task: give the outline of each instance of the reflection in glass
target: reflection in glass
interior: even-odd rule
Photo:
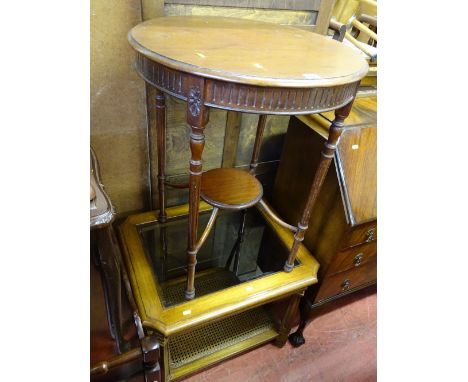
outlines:
[[[197,255],[197,263],[195,283],[196,293],[196,298],[220,290],[276,272],[281,272],[289,251],[254,207],[244,211],[221,211],[213,229]],[[162,224],[154,223],[139,227],[146,255],[152,267],[153,273],[156,278],[163,304],[169,306],[185,302],[184,293],[186,274],[187,231],[188,227],[187,216],[182,216]],[[210,211],[200,213],[199,232],[200,237],[209,219]],[[245,226],[242,225],[243,219],[245,213]]]

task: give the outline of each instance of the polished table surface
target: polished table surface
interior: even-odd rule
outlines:
[[[360,54],[338,42],[317,34],[292,27],[257,21],[220,17],[176,16],[153,19],[135,26],[129,33],[128,38],[133,48],[148,58],[167,67],[205,77],[248,84],[279,87],[315,87],[339,85],[357,81],[367,73],[368,65]]]
[[[331,161],[361,79],[367,73],[368,64],[359,54],[347,47],[326,37],[291,27],[256,21],[219,17],[158,17],[135,26],[128,34],[129,43],[136,50],[135,69],[144,80],[158,89],[155,95],[158,165],[159,210],[138,216],[130,217],[122,227],[130,275],[137,293],[136,299],[144,324],[168,335],[223,316],[288,295],[292,296],[288,311],[292,312],[297,305],[300,294],[306,287],[316,282],[317,263],[302,244],[311,211]],[[335,109],[335,118],[330,129],[329,137],[323,148],[321,157],[300,222],[283,222],[262,198],[262,187],[254,176],[267,115],[293,115],[322,112]],[[283,270],[239,286],[212,293],[210,297],[196,295],[194,286],[197,255],[216,219],[217,209],[246,209],[254,204],[289,251]],[[226,178],[223,174],[227,171],[240,173],[239,169],[214,169],[203,173],[202,155],[205,144],[204,130],[209,118],[210,107],[260,114],[249,173],[236,174],[236,181],[223,188]],[[153,275],[143,250],[138,226],[152,222],[160,224],[163,250],[165,245],[165,224],[182,215],[188,215],[187,279],[185,293],[186,301],[172,307],[163,307],[158,289],[158,282]],[[165,165],[166,108],[164,93],[187,101],[186,119],[190,132],[189,192],[189,205],[166,208],[165,186],[173,186],[166,180]],[[199,230],[199,212],[209,211],[200,201],[200,197],[213,207],[211,218],[201,236]],[[284,344],[289,330],[290,316],[280,330],[280,343]]]
[[[331,110],[336,110],[329,138],[322,152],[322,160],[315,177],[301,220],[296,227],[284,221],[266,207],[272,219],[294,233],[294,241],[284,267],[285,272],[293,271],[295,258],[307,227],[311,209],[315,201],[344,126],[344,120],[349,113],[361,79],[368,72],[368,64],[357,52],[329,38],[292,27],[257,21],[220,17],[179,16],[155,18],[137,25],[128,33],[128,40],[136,52],[135,68],[144,80],[158,89],[155,99],[158,156],[159,216],[161,224],[166,221],[165,185],[172,186],[165,180],[165,93],[187,101],[187,123],[191,130],[190,138],[189,189],[189,204],[186,299],[195,298],[194,282],[197,254],[215,223],[219,209],[245,209],[259,203],[265,204],[261,198],[264,190],[254,176],[267,115],[281,114],[292,115],[316,113]],[[204,129],[208,121],[210,107],[260,114],[249,173],[244,175],[239,169],[215,169],[203,174],[202,155],[205,144]],[[198,238],[198,218],[200,197],[215,208],[203,233]],[[237,178],[223,188],[227,178]],[[223,174],[227,171],[232,173],[226,178]]]

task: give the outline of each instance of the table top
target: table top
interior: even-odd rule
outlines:
[[[128,34],[129,41],[133,48],[148,58],[169,68],[219,80],[255,85],[278,87],[327,87],[355,82],[365,76],[368,70],[368,64],[360,55],[352,49],[327,37],[297,28],[270,23],[236,18],[201,16],[175,16],[155,18],[137,25]]]

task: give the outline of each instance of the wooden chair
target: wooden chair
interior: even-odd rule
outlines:
[[[91,380],[96,381],[106,380],[113,381],[128,377],[142,370],[145,370],[145,377],[147,381],[160,381],[159,352],[159,343],[155,337],[145,336],[138,315],[134,312],[134,320],[139,338],[140,346],[129,350],[129,343],[124,340],[122,333],[121,306],[121,280],[123,279],[127,288],[127,295],[134,311],[137,312],[125,269],[122,265],[120,251],[112,225],[115,215],[113,206],[101,183],[98,162],[94,152],[91,148],[90,191],[90,223],[93,252],[102,277],[108,322],[111,334],[115,341],[120,354],[108,360],[100,362],[91,368]]]
[[[371,62],[376,62],[377,58],[377,2],[373,0],[360,0],[356,12],[346,21],[347,30],[345,37],[345,41],[350,43],[364,53],[369,58]]]
[[[377,3],[373,0],[360,0],[357,8],[355,14],[351,16],[346,23],[339,22],[333,15],[329,25],[329,34],[332,33],[333,39],[340,41],[352,48],[358,51],[365,57],[369,64],[369,71],[367,76],[361,80],[360,94],[364,91],[374,95],[377,83]]]
[[[119,351],[124,350],[127,346],[122,336],[121,313],[121,269],[119,261],[120,253],[115,234],[112,225],[114,218],[114,210],[110,200],[104,189],[100,179],[98,160],[92,148],[90,160],[91,165],[90,172],[90,214],[91,246],[95,261],[99,268],[101,275],[105,297],[107,315],[110,331],[113,338],[116,341]]]
[[[156,336],[145,336],[141,320],[137,312],[135,303],[126,271],[122,266],[122,276],[127,293],[128,299],[133,310],[133,320],[137,330],[138,338],[138,345],[122,353],[107,360],[99,362],[91,367],[90,373],[91,381],[94,382],[124,380],[134,375],[143,371],[145,380],[147,382],[161,381],[160,354],[160,347],[159,342]]]
[[[290,0],[286,1],[268,0],[161,0],[157,1],[143,1],[143,19],[145,20],[159,16],[193,15],[214,16],[221,16],[241,18],[249,18],[258,20],[290,25],[310,30],[320,34],[326,34],[333,7],[335,0]]]

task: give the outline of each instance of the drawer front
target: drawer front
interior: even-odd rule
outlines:
[[[327,272],[328,276],[332,275],[351,269],[357,268],[362,266],[368,262],[375,260],[377,255],[377,241],[372,242],[356,246],[342,251],[336,254],[335,258],[331,264]]]
[[[378,222],[374,221],[369,223],[357,226],[351,229],[347,234],[343,242],[342,249],[348,248],[357,245],[370,242],[377,240],[377,223]]]
[[[315,302],[337,295],[341,294],[370,282],[377,280],[377,262],[374,260],[362,265],[362,266],[331,276],[325,278],[319,288],[319,291],[315,299]]]

